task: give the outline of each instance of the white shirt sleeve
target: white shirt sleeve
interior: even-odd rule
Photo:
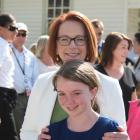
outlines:
[[[51,117],[57,94],[54,92],[52,84],[52,79],[55,72],[54,70],[54,72],[50,72],[45,74],[40,75],[34,85],[30,96],[28,102],[23,124],[21,129],[21,133],[20,134],[21,140],[37,140],[39,134],[42,128],[48,125],[49,125]]]
[[[7,51],[7,47],[5,46],[0,46],[0,68],[1,68],[5,58],[7,54],[6,55]]]

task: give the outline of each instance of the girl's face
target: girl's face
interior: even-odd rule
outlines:
[[[80,82],[73,81],[66,79],[62,77],[59,77],[57,80],[57,84],[58,100],[62,108],[68,113],[70,117],[77,117],[85,115],[89,114],[87,113],[91,111],[92,111],[91,102],[91,101],[95,96],[96,92],[95,88],[91,90],[90,90],[88,86]]]
[[[86,56],[87,52],[87,44],[85,35],[84,28],[81,23],[74,21],[67,21],[63,23],[62,22],[62,26],[61,24],[58,34],[57,47],[57,53],[64,63],[65,62],[71,60],[84,60]],[[69,39],[69,44],[68,42]]]
[[[122,40],[117,46],[115,50],[113,52],[113,60],[121,63],[124,63],[128,54],[129,48],[128,50],[129,45],[127,40]]]
[[[135,38],[134,40],[134,50],[136,54],[140,55],[140,44]]]

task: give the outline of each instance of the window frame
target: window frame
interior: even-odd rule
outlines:
[[[59,10],[60,10],[60,14],[65,13],[63,12],[66,10],[70,11],[71,9],[72,0],[69,0],[69,5],[68,6],[64,6],[64,1],[66,0],[60,0],[61,2],[60,6],[61,4],[61,6],[56,7],[56,1],[58,0],[53,0],[53,6],[50,6],[49,8],[49,0],[45,1],[47,0],[44,0],[42,4],[43,4],[43,8],[42,23],[42,28],[43,26],[42,30],[42,34],[46,34],[48,32],[48,28],[50,23],[53,19],[59,15],[59,14],[56,14],[56,11]],[[49,10],[52,10],[53,11],[53,15],[49,16]]]

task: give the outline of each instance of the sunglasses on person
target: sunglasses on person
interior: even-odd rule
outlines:
[[[9,31],[13,32],[19,29],[15,26],[13,25],[8,25],[7,28]]]
[[[19,33],[15,36],[20,37],[26,37],[27,35],[27,33],[25,32],[23,33]]]

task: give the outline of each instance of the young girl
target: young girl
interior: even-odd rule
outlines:
[[[97,91],[99,87],[99,83],[97,78],[95,74],[94,68],[89,63],[75,60],[76,61],[70,61],[65,63],[55,75],[53,80],[54,90],[57,91],[58,95],[58,100],[60,105],[64,111],[68,114],[68,118],[63,120],[56,123],[51,124],[49,127],[49,132],[51,136],[51,140],[86,140],[91,140],[95,139],[97,140],[101,140],[105,132],[112,132],[117,131],[117,128],[118,124],[114,121],[104,117],[102,117],[92,109],[93,104],[95,100]],[[40,138],[41,140],[41,135]]]

